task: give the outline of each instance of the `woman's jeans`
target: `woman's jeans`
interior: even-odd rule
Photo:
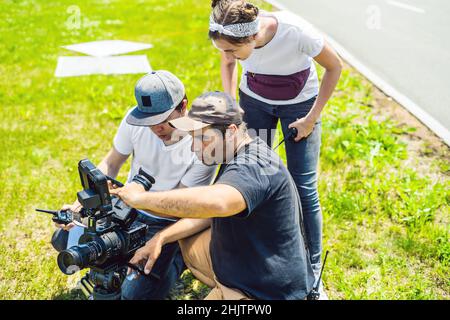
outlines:
[[[321,122],[319,118],[312,132],[308,137],[296,142],[286,139],[285,146],[288,169],[294,180],[300,196],[307,241],[311,258],[311,262],[317,279],[320,272],[322,244],[322,215],[317,187],[317,171],[321,140]],[[278,120],[280,120],[284,137],[287,137],[288,128],[289,124],[307,115],[314,103],[315,97],[307,101],[301,103],[289,105],[273,105],[265,103],[251,97],[240,91],[240,105],[245,112],[244,119],[251,133],[255,134],[255,129],[257,135],[271,146],[276,132]]]

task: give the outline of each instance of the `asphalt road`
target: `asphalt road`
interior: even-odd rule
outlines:
[[[281,4],[306,20],[328,35],[382,79],[399,92],[408,98],[433,119],[442,125],[442,129],[450,131],[450,1],[446,0],[288,0],[276,0]]]

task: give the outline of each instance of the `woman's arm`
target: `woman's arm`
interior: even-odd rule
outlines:
[[[225,53],[221,51],[221,75],[223,88],[225,92],[229,94],[236,100],[237,83],[238,73],[236,59],[229,56]]]
[[[342,61],[334,50],[326,43],[320,54],[313,59],[318,62],[321,66],[325,68],[325,72],[321,83],[318,96],[313,106],[308,114],[304,118],[300,119],[289,125],[289,127],[296,127],[298,131],[298,134],[294,141],[297,141],[308,136],[312,131],[316,122],[320,116],[321,112],[333,93],[340,77],[343,65]]]
[[[324,47],[320,54],[313,59],[326,69],[322,80],[318,96],[314,105],[307,116],[311,117],[315,122],[319,117],[321,112],[333,93],[340,77],[343,65],[342,61],[334,50],[326,43]]]

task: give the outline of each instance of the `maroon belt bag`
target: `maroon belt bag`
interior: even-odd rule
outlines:
[[[308,79],[310,72],[310,68],[290,75],[267,75],[248,72],[246,73],[247,77],[247,85],[252,92],[264,98],[272,100],[291,100],[298,96],[303,89]]]

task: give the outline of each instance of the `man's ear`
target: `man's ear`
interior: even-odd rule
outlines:
[[[183,99],[182,101],[182,105],[181,114],[183,117],[185,114],[187,109],[188,101],[187,99]]]
[[[230,138],[231,137],[236,133],[238,129],[236,125],[234,124],[230,124],[232,125],[229,125],[226,131],[226,138]]]

